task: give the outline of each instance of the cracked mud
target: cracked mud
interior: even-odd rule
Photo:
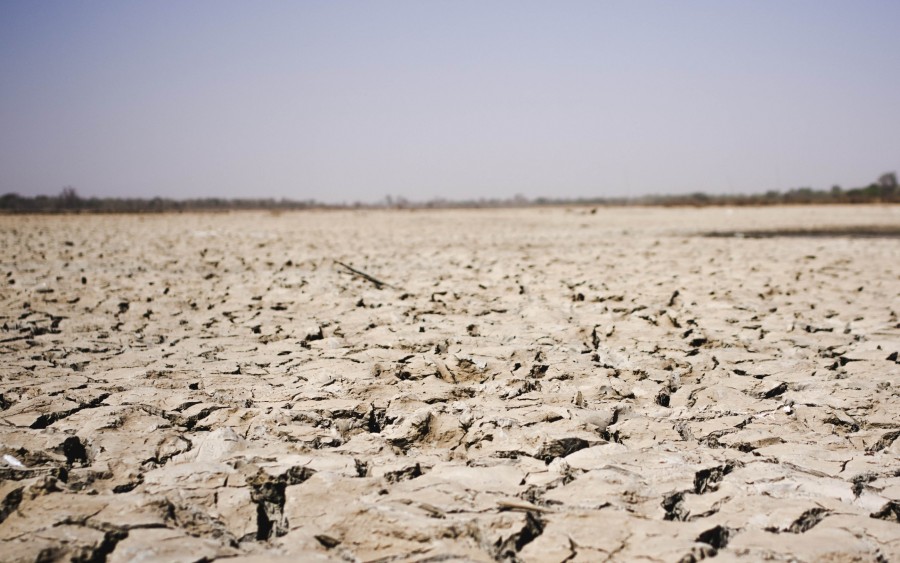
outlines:
[[[383,211],[135,216],[1,217],[2,286],[0,290],[0,558],[4,561],[536,561],[697,560],[900,561],[900,252],[898,207],[834,207],[754,209],[557,209],[445,211]]]

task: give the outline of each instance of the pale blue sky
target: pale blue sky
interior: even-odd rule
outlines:
[[[284,197],[335,202],[376,201],[388,194],[415,199],[529,196],[586,197],[705,191],[712,193],[753,192],[802,186],[860,186],[900,166],[900,1],[613,2],[399,1],[382,2],[0,1],[0,193],[57,194],[63,185],[74,185],[82,195],[163,197]]]

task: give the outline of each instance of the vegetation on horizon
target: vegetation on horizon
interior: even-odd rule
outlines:
[[[327,209],[388,208],[411,209],[478,208],[583,205],[599,206],[612,205],[661,206],[733,206],[757,205],[900,203],[900,192],[896,173],[889,171],[867,186],[845,190],[836,185],[829,190],[817,190],[810,188],[797,188],[782,192],[773,190],[760,194],[721,194],[713,195],[700,192],[680,195],[652,195],[629,198],[540,198],[529,199],[522,196],[506,199],[451,200],[441,198],[423,202],[412,202],[406,199],[388,196],[378,203],[327,204],[309,200],[301,201],[285,199],[198,198],[181,200],[164,198],[82,198],[72,186],[64,187],[58,196],[24,197],[12,192],[0,197],[0,213],[140,213],[257,210],[285,211],[308,209]]]

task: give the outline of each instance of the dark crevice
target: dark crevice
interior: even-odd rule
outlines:
[[[823,420],[824,423],[833,425],[837,427],[841,428],[848,432],[858,432],[860,428],[858,424],[851,420],[842,419],[835,416],[831,417]]]
[[[114,529],[116,530],[105,531],[103,538],[99,545],[89,554],[83,558],[72,558],[73,563],[106,563],[108,558],[112,553],[117,545],[119,543],[129,536],[129,531],[122,529]]]
[[[607,426],[607,429],[600,433],[602,438],[610,442],[621,443],[621,440],[618,431],[614,431],[610,432],[610,428],[616,425],[619,421],[621,410],[618,408],[613,408],[612,417]]]
[[[275,507],[267,505],[266,501],[264,501],[253,499],[257,501],[257,524],[256,541],[263,541],[271,538],[276,521],[272,519],[270,512],[274,512]]]
[[[569,546],[570,554],[564,559],[559,562],[562,563],[566,563],[575,559],[578,555],[578,550],[577,552],[578,547],[574,540],[569,536]]]
[[[778,396],[784,393],[789,389],[786,383],[783,382],[778,385],[766,391],[760,395],[760,398],[766,399],[770,399]]]
[[[558,457],[565,457],[575,452],[588,447],[588,442],[580,438],[562,438],[547,442],[539,450],[535,457],[544,461],[548,464]]]
[[[71,436],[66,438],[62,445],[63,452],[70,467],[76,463],[88,464],[88,455],[85,446],[77,436]]]
[[[867,449],[870,452],[875,452],[883,450],[891,446],[896,439],[900,436],[900,430],[896,430],[887,433],[882,436],[877,442]]]
[[[851,479],[852,485],[852,490],[855,497],[859,497],[865,488],[866,484],[876,479],[877,479],[877,475],[873,473],[866,473],[864,474],[856,475]]]
[[[358,477],[365,477],[369,476],[371,469],[371,463],[369,462],[354,458],[354,463],[356,472]]]
[[[664,519],[668,521],[686,521],[689,512],[683,507],[684,492],[676,492],[665,497],[661,505],[665,512]]]
[[[727,545],[733,532],[730,528],[722,526],[715,526],[715,527],[705,531],[698,536],[696,541],[708,544],[717,550],[725,548]]]
[[[109,397],[110,393],[105,393],[88,402],[80,404],[76,407],[71,409],[50,413],[40,415],[30,426],[31,429],[44,429],[57,421],[70,416],[84,409],[97,408]]]
[[[663,407],[669,407],[670,403],[670,396],[669,392],[665,390],[661,390],[658,394],[655,400],[656,404]]]
[[[714,557],[717,553],[716,549],[707,545],[700,547],[695,547],[688,553],[678,560],[678,563],[697,563],[708,558]]]
[[[526,513],[524,526],[517,532],[504,540],[498,540],[495,551],[494,557],[495,561],[502,562],[517,563],[520,561],[518,554],[524,547],[533,541],[543,533],[545,526],[545,522],[535,513],[530,511]]]
[[[181,419],[179,426],[182,426],[188,430],[194,429],[198,422],[199,422],[215,411],[224,408],[223,406],[215,405],[211,405],[204,408],[190,416],[184,417],[177,415],[176,416]]]
[[[55,466],[25,469],[0,466],[0,481],[19,481],[35,477],[50,477],[58,480],[64,483],[68,481],[68,472],[66,468],[62,466]]]
[[[321,545],[327,549],[332,549],[341,544],[340,540],[324,534],[314,535],[314,537]]]
[[[138,474],[135,479],[126,483],[118,485],[113,488],[113,493],[118,494],[130,492],[138,486],[143,483],[143,474]]]
[[[384,474],[384,477],[388,482],[393,484],[417,478],[423,475],[424,473],[419,463],[414,464],[416,465],[405,467],[399,470],[391,471]]]
[[[305,481],[316,472],[306,467],[292,467],[281,475],[273,476],[261,470],[248,481],[251,487],[251,500],[257,504],[257,525],[256,540],[262,541],[281,536],[287,533],[287,525],[283,513],[285,501],[285,493],[287,486],[299,484]]]
[[[18,508],[23,498],[23,488],[21,487],[13,490],[6,495],[7,496],[0,501],[0,523],[1,523]]]
[[[890,501],[879,511],[871,514],[870,517],[900,523],[900,502],[894,501]]]
[[[702,494],[711,491],[715,491],[725,475],[729,474],[733,468],[731,464],[724,465],[701,470],[696,472],[694,480],[694,490],[695,494]]]
[[[786,530],[782,530],[774,528],[767,528],[767,531],[776,533],[787,532],[797,534],[803,533],[814,527],[826,517],[831,511],[819,507],[807,510],[796,519]]]
[[[370,433],[380,433],[386,425],[386,413],[385,409],[377,409],[373,406],[371,406],[367,414],[367,419],[366,423],[367,429]]]

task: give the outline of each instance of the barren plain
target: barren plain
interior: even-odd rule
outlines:
[[[900,208],[888,206],[762,208],[599,208],[443,211],[353,211],[112,216],[0,216],[0,355],[0,560],[121,562],[458,561],[900,561]]]

